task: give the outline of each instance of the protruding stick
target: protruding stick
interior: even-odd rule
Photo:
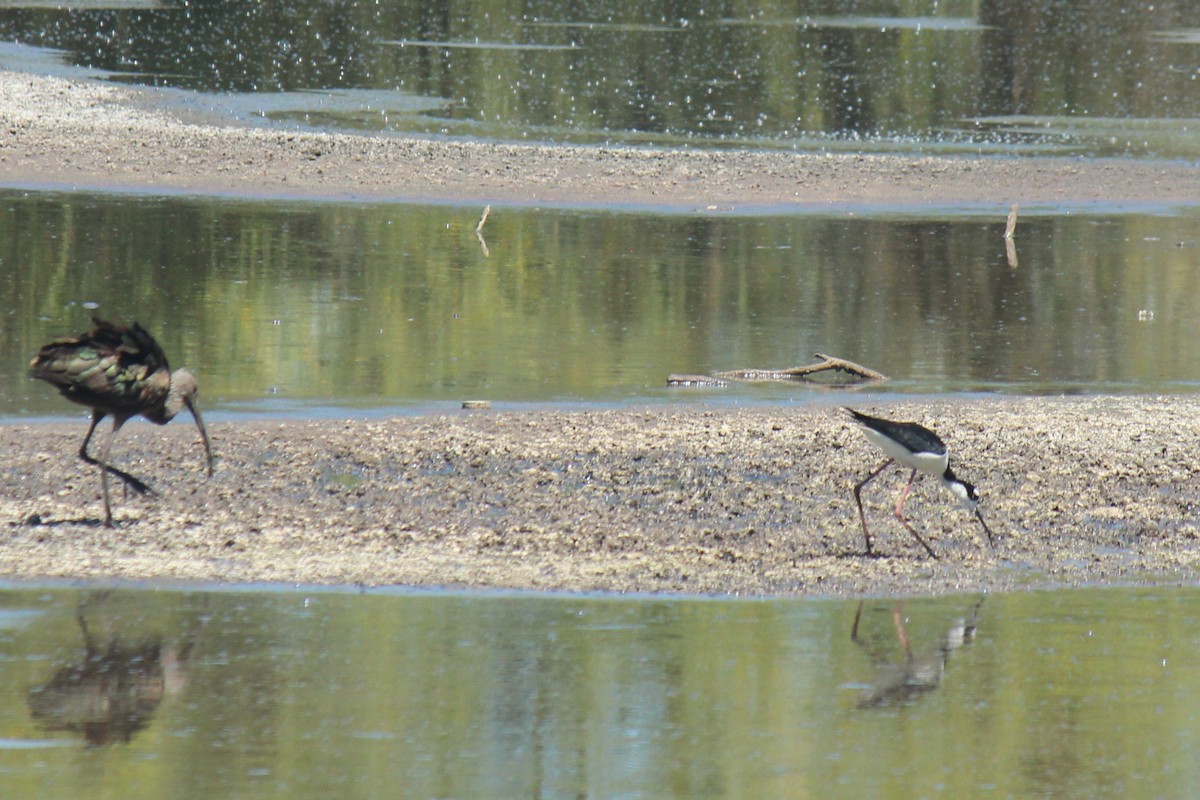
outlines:
[[[1013,204],[1009,211],[1005,231],[1003,237],[1006,240],[1012,240],[1015,235],[1015,230],[1017,223],[1019,204]]]
[[[1017,222],[1018,208],[1018,204],[1013,204],[1010,209],[1003,238],[1005,243],[1006,259],[1009,267],[1014,269],[1018,267],[1018,261],[1015,243],[1015,230]]]

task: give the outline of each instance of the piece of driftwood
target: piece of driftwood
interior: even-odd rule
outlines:
[[[818,353],[813,357],[821,359],[820,363],[783,369],[744,369],[716,372],[711,376],[683,374],[671,374],[667,380],[667,386],[724,386],[731,382],[798,381],[807,381],[815,374],[830,371],[839,371],[852,376],[854,382],[879,382],[888,380],[886,375],[851,361]]]
[[[729,385],[729,381],[710,376],[691,374],[670,374],[667,379],[667,386],[692,387],[723,387]]]

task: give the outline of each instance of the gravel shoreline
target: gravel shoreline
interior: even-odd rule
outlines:
[[[1112,159],[959,157],[832,154],[523,144],[291,131],[231,125],[169,101],[167,92],[0,71],[0,185],[9,187],[234,195],[249,197],[579,206],[613,206],[695,210],[716,213],[770,208],[782,211],[880,205],[925,207],[970,204],[1007,209],[1010,204],[1192,204],[1200,202],[1200,165],[1186,162]]]
[[[1200,400],[1189,396],[1003,399],[887,404],[874,411],[927,423],[947,439],[958,474],[978,485],[999,546],[991,551],[977,522],[932,480],[919,481],[906,510],[941,558],[931,561],[889,513],[906,475],[891,469],[863,493],[879,556],[866,557],[850,487],[884,460],[837,408],[722,410],[690,407],[573,412],[466,412],[450,415],[328,422],[253,422],[210,426],[219,469],[206,480],[195,428],[179,421],[163,429],[146,424],[126,426],[118,441],[116,463],[151,482],[159,494],[145,498],[114,492],[115,529],[100,527],[99,479],[75,455],[85,424],[0,425],[0,460],[4,465],[0,574],[17,579],[55,577],[188,581],[308,583],[742,595],[920,594],[1104,583],[1192,582],[1200,556],[1200,459]]]

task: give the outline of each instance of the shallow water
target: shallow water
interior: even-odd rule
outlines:
[[[761,797],[1186,797],[1200,780],[1195,680],[1200,671],[1200,593],[1195,589],[1117,589],[865,602],[856,641],[851,640],[856,601],[692,599],[275,591],[80,590],[10,586],[0,596],[0,771],[13,796],[114,798],[147,797]],[[906,659],[899,637],[902,630],[912,655]]]
[[[1163,208],[1152,214],[1030,208],[1019,217],[1015,267],[1009,263],[1001,237],[1006,209],[735,216],[503,208],[492,211],[480,243],[474,231],[482,208],[391,204],[293,203],[0,191],[0,309],[0,416],[77,413],[49,387],[25,377],[26,366],[40,344],[85,330],[92,315],[139,321],[158,337],[174,365],[197,371],[205,410],[304,414],[323,409],[369,411],[456,406],[469,398],[505,403],[808,402],[822,390],[793,384],[741,384],[722,390],[667,389],[668,374],[795,366],[821,352],[848,358],[891,375],[891,392],[1191,392],[1200,372],[1200,275],[1194,264],[1200,241],[1200,210]]]
[[[0,62],[37,72],[97,77],[165,88],[161,101],[226,119],[492,138],[859,150],[865,147],[944,152],[1067,153],[1197,156],[1200,7],[1191,0],[1145,3],[1068,0],[1051,4],[1008,0],[931,0],[899,4],[889,0],[834,4],[818,0],[719,7],[701,1],[530,3],[290,0],[282,3],[76,2],[0,1],[0,38],[25,46],[0,49]]]

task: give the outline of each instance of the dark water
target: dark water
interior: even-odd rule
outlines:
[[[1075,591],[865,603],[853,641],[856,601],[715,601],[682,599],[277,592],[112,590],[105,592],[10,587],[0,595],[0,777],[10,797],[68,798],[587,797],[995,797],[1126,798],[1189,797],[1200,779],[1195,678],[1200,672],[1200,594],[1191,589]]]
[[[705,391],[666,389],[667,374],[807,364],[816,351],[849,358],[893,376],[888,392],[1050,392],[1195,391],[1200,373],[1200,212],[1185,208],[1151,215],[1028,211],[1019,222],[1016,268],[1007,263],[1003,241],[1004,209],[958,213],[740,217],[511,209],[494,210],[485,227],[488,255],[474,236],[480,209],[438,206],[258,202],[9,192],[0,193],[0,339],[0,415],[76,413],[50,387],[26,378],[27,361],[46,340],[84,331],[92,314],[140,321],[158,336],[173,364],[197,371],[205,408],[278,412],[326,407],[394,410],[485,399],[503,403],[764,402],[806,402],[820,389],[760,384]]]
[[[1199,154],[1200,6],[1191,0],[1161,0],[1157,3],[1017,0],[943,0],[900,4],[887,0],[765,2],[752,5],[604,0],[577,2],[325,2],[175,2],[0,3],[0,39],[32,46],[0,49],[0,63],[41,72],[67,72],[170,88],[163,101],[220,116],[378,130],[561,141],[678,142],[828,149],[888,148],[1017,152],[1123,153],[1194,157]]]

